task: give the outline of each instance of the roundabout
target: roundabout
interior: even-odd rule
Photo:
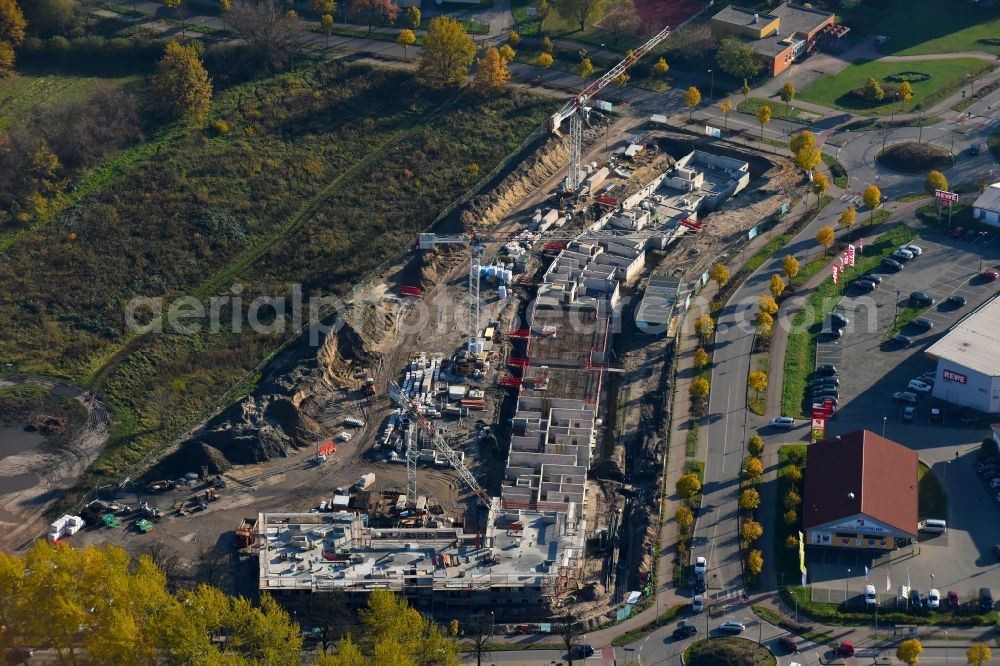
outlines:
[[[923,175],[932,170],[943,171],[953,166],[955,162],[953,154],[946,148],[936,144],[925,142],[904,141],[887,147],[876,154],[875,160],[878,165],[895,172],[907,175]]]
[[[684,651],[683,662],[689,666],[775,666],[777,662],[776,658],[770,650],[754,641],[739,637],[711,637],[693,643]]]

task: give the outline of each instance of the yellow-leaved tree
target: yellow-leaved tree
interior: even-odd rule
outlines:
[[[750,510],[759,508],[760,504],[760,497],[759,492],[755,489],[750,488],[741,491],[738,502],[741,509]]]
[[[691,86],[684,94],[683,99],[684,103],[689,109],[689,122],[691,121],[693,114],[693,110],[697,107],[701,100],[701,94],[697,87]]]
[[[772,114],[770,106],[764,104],[759,107],[756,113],[756,117],[761,128],[761,133],[760,137],[763,142],[764,134],[764,126],[770,123]]]
[[[763,533],[763,528],[760,523],[752,519],[748,518],[743,520],[740,529],[741,535],[746,542],[751,543],[755,541],[761,537]]]
[[[833,245],[835,238],[835,233],[832,227],[828,226],[821,227],[816,235],[816,241],[824,248],[824,252],[828,252],[830,247]]]
[[[755,575],[759,575],[762,571],[764,560],[763,562],[762,551],[755,549],[749,553],[747,565],[750,572]]]
[[[23,13],[15,0],[0,0],[0,79],[12,75],[15,61],[15,48],[21,45],[25,38],[25,30],[27,26]]]
[[[870,210],[869,224],[873,222],[874,213],[881,201],[881,193],[879,188],[874,185],[869,185],[865,190],[863,194],[863,202]]]
[[[472,86],[477,93],[483,97],[494,95],[505,89],[511,76],[507,67],[507,63],[496,48],[490,47],[482,58],[478,59],[475,77]]]
[[[748,379],[748,385],[751,390],[755,391],[759,400],[759,398],[761,393],[767,391],[768,381],[767,373],[760,370],[749,372]]]
[[[800,268],[798,260],[793,255],[787,255],[783,260],[783,272],[791,282],[798,274]]]
[[[449,17],[441,16],[432,19],[422,45],[422,56],[418,66],[418,79],[427,87],[440,88],[460,84],[468,72],[477,50],[472,38],[467,34],[461,23]]]
[[[681,498],[688,499],[692,497],[701,490],[701,483],[696,475],[692,473],[688,473],[681,476],[676,483],[675,488],[677,493]]]
[[[784,281],[779,274],[775,274],[771,277],[769,289],[772,295],[776,298],[781,296],[785,288]]]
[[[717,263],[710,269],[709,278],[715,282],[720,290],[730,281],[730,274],[727,266],[721,263]]]
[[[153,93],[159,105],[173,118],[188,116],[199,118],[204,116],[210,108],[213,90],[211,81],[194,45],[182,45],[175,41],[171,41],[166,44],[164,54],[158,62],[156,75],[153,81]]]
[[[922,645],[918,639],[909,639],[900,643],[895,654],[898,659],[909,666],[915,666],[919,660],[919,656],[923,650]]]
[[[706,378],[700,377],[696,377],[691,383],[689,391],[692,398],[696,400],[701,400],[707,397],[710,391],[710,383]]]
[[[397,38],[397,43],[404,48],[404,59],[408,61],[408,47],[416,41],[416,37],[411,29],[402,29]],[[326,15],[323,18],[325,23]]]

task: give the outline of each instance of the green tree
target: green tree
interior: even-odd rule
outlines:
[[[898,90],[900,101],[901,110],[905,110],[905,105],[913,96],[913,92],[911,84],[907,81],[903,81]]]
[[[707,352],[703,348],[699,346],[695,351],[693,361],[695,366],[699,368],[705,367],[710,362],[710,358]]]
[[[728,115],[735,109],[733,102],[728,99],[724,99],[720,104],[720,112],[722,112],[724,116],[724,130],[728,132]]]
[[[721,263],[717,263],[710,269],[709,278],[716,283],[720,291],[730,280],[730,274],[726,265]]]
[[[768,105],[764,104],[759,107],[756,113],[756,117],[761,128],[761,141],[763,141],[765,125],[769,124],[771,119],[772,114],[771,109]]]
[[[759,508],[760,504],[760,497],[759,492],[755,489],[750,488],[741,491],[738,501],[739,507],[745,510],[753,510]]]
[[[587,21],[595,19],[602,13],[605,5],[605,0],[554,0],[554,5],[560,15],[568,19],[571,19],[577,22],[580,32],[585,29]]]
[[[756,77],[761,71],[763,66],[753,47],[749,44],[736,37],[729,36],[722,38],[715,58],[721,70],[737,78],[748,79]]]
[[[983,643],[973,643],[966,652],[967,663],[973,666],[982,666],[991,660],[992,656],[991,650],[987,644]]]
[[[849,207],[842,212],[838,219],[838,226],[839,226],[846,231],[850,229],[856,222],[856,209],[852,207]]]
[[[505,62],[498,49],[490,47],[483,58],[478,59],[476,71],[472,87],[480,95],[486,97],[495,95],[505,89],[510,78],[510,73]]]
[[[577,73],[583,78],[586,79],[593,75],[594,71],[594,67],[591,60],[587,57],[583,57],[577,69]]]
[[[396,41],[398,45],[402,46],[404,49],[404,59],[408,61],[408,47],[416,41],[415,35],[411,29],[402,29],[399,34]],[[325,23],[325,17],[329,15],[324,15],[324,25]],[[332,27],[332,20],[331,25]]]
[[[754,549],[749,553],[747,565],[750,572],[755,575],[760,575],[762,570],[764,561],[760,550]]]
[[[708,380],[702,377],[697,377],[691,382],[690,389],[690,396],[696,400],[704,400],[709,394],[710,388],[710,384]]]
[[[694,518],[691,510],[686,506],[680,505],[676,511],[675,515],[675,519],[678,525],[681,529],[686,531],[693,523]]]
[[[825,253],[828,253],[829,249],[833,244],[835,239],[835,234],[833,228],[829,226],[825,226],[820,228],[816,235],[816,242],[823,247]]]
[[[458,646],[444,634],[440,627],[423,616],[406,602],[387,590],[375,590],[369,597],[367,608],[361,612],[362,633],[359,643],[361,653],[387,666],[394,663],[407,664],[433,664],[443,666],[458,666]]]
[[[918,639],[910,639],[902,642],[897,649],[896,654],[896,658],[909,666],[913,666],[918,663],[920,654],[923,650],[922,645]]]
[[[712,335],[714,331],[714,322],[710,316],[706,314],[704,314],[697,317],[694,322],[694,328],[696,333],[700,336],[703,341],[707,341]]]
[[[937,190],[942,190],[947,191],[949,186],[948,180],[941,171],[933,170],[928,173],[925,181],[924,188],[928,193],[932,194]]]
[[[763,453],[765,444],[763,438],[756,434],[752,434],[747,441],[748,451],[752,457],[760,457]]]
[[[771,278],[769,288],[772,295],[776,298],[780,297],[785,288],[785,284],[780,275],[774,274]]]
[[[869,224],[873,222],[874,213],[881,201],[881,193],[879,188],[874,185],[870,185],[863,191],[863,202],[870,210]]]
[[[405,17],[407,25],[413,29],[419,28],[422,20],[422,14],[420,8],[416,6],[412,6],[407,9]]]
[[[793,83],[789,81],[782,86],[779,91],[779,98],[788,106],[795,97],[797,93],[796,89]],[[788,110],[786,110],[786,117],[788,114]]]
[[[748,543],[753,543],[761,537],[763,533],[763,528],[761,524],[753,519],[748,518],[743,520],[740,529],[741,537]]]
[[[535,64],[545,70],[547,70],[553,63],[553,59],[552,55],[546,52],[541,52],[535,60]]]
[[[744,78],[743,83],[741,87],[741,92],[744,97],[744,102],[746,102],[748,98],[749,93],[751,90],[749,86],[746,78]]]
[[[182,46],[175,41],[167,42],[163,56],[157,64],[157,73],[153,82],[153,93],[160,107],[172,117],[192,116],[198,118],[202,117],[209,111],[212,95],[212,83],[193,45]]]
[[[701,491],[702,486],[696,474],[688,473],[681,476],[676,483],[675,488],[678,495],[684,499],[689,499]]]
[[[701,94],[697,87],[692,86],[684,93],[683,100],[685,104],[689,109],[689,122],[691,121],[693,114],[693,110],[697,107],[701,100]]]
[[[473,41],[459,22],[449,17],[440,16],[431,20],[429,28],[423,42],[422,56],[418,66],[418,77],[424,85],[434,88],[440,88],[460,84],[468,72],[477,50]]]
[[[877,80],[869,76],[863,88],[863,95],[868,101],[879,102],[884,98],[884,90]]]
[[[794,279],[799,274],[799,262],[793,255],[787,255],[783,261],[783,271],[790,281]]]
[[[15,57],[14,49],[23,43],[25,36],[26,21],[20,8],[15,0],[0,0],[0,78],[9,77],[13,72]]]

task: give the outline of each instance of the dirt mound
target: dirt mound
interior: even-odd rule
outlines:
[[[29,420],[24,430],[37,432],[47,437],[52,436],[61,435],[66,431],[67,425],[67,418],[41,414],[35,416]]]
[[[363,377],[357,377],[355,369],[374,362],[378,356],[378,348],[388,332],[394,329],[394,316],[379,304],[369,303],[358,306],[351,305],[346,310],[343,322],[335,333],[331,333],[326,336],[316,355],[316,362],[323,373],[323,377],[337,388],[356,387]]]
[[[494,226],[519,205],[539,187],[567,165],[569,158],[568,138],[564,137],[549,137],[531,156],[523,160],[495,187],[486,194],[475,197],[467,204],[460,217],[463,227],[468,230],[490,228]]]

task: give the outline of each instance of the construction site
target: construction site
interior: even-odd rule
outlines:
[[[342,314],[342,323],[309,352],[297,348],[276,359],[256,390],[208,423],[152,472],[169,479],[168,470],[199,469],[90,506],[82,519],[101,531],[83,530],[72,539],[126,543],[152,532],[190,557],[206,533],[218,533],[216,548],[233,548],[253,565],[246,582],[293,605],[305,594],[339,591],[361,606],[372,589],[392,589],[422,610],[449,617],[486,608],[502,623],[541,621],[570,608],[575,617],[596,626],[627,611],[649,591],[655,563],[675,333],[693,285],[745,232],[788,200],[796,180],[794,166],[673,133],[652,117],[620,129],[622,139],[603,151],[596,139],[621,122],[595,109],[595,97],[616,74],[614,68],[551,117],[551,137],[461,213],[461,231],[420,234],[412,254],[367,285]],[[137,517],[134,530],[117,530],[120,515]]]

